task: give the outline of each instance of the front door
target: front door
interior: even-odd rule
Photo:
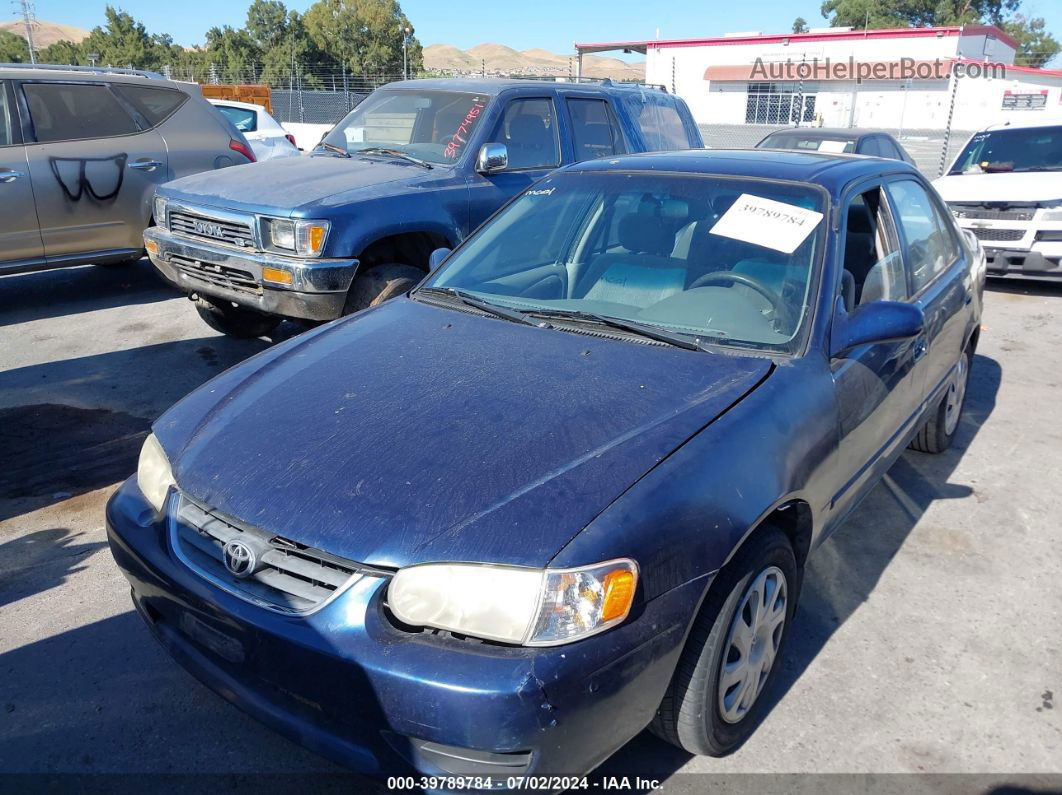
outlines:
[[[560,165],[562,161],[557,114],[552,98],[545,97],[511,99],[502,112],[494,131],[484,142],[503,143],[507,148],[509,161],[507,169],[488,175],[474,173],[469,182],[469,227],[464,233],[470,233],[503,204]]]
[[[38,264],[43,256],[43,250],[25,148],[22,143],[11,87],[6,81],[0,81],[0,207],[2,211],[2,222],[0,226],[0,272]]]
[[[924,334],[912,340],[860,345],[831,360],[839,423],[838,476],[830,506],[831,520],[840,520],[887,468],[908,439],[908,431],[916,420],[922,396],[918,364],[927,349]],[[909,290],[898,238],[879,185],[849,196],[845,210],[844,268],[838,289],[846,314],[853,315],[876,300],[909,301]]]
[[[85,253],[138,250],[143,247],[142,234],[151,214],[151,204],[156,186],[167,180],[167,159],[164,141],[159,133],[137,120],[105,83],[45,81],[23,81],[20,86],[30,117],[35,140],[26,146],[45,254],[50,262]]]

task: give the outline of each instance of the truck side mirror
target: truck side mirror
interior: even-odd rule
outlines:
[[[482,145],[478,153],[476,163],[476,172],[483,174],[491,174],[506,169],[508,165],[507,145],[499,143],[487,143]]]
[[[433,271],[449,256],[453,249],[443,247],[436,249],[430,254],[429,261],[429,270]]]

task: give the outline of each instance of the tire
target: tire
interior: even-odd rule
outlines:
[[[719,575],[695,620],[671,682],[649,730],[689,753],[718,757],[731,753],[751,735],[767,710],[767,695],[775,680],[797,600],[800,578],[792,547],[786,535],[776,528],[767,526],[757,531]],[[770,608],[764,616],[766,620],[749,634],[754,641],[745,653],[730,654],[741,646],[739,626],[749,627],[756,593],[766,595]],[[749,677],[740,677],[722,691],[720,685],[725,659],[735,677],[745,670]],[[751,702],[746,704],[742,692],[751,692]],[[754,691],[746,691],[749,686],[760,688]]]
[[[198,298],[195,303],[196,309],[200,316],[211,328],[228,336],[239,338],[256,338],[269,333],[281,322],[281,318],[244,307],[234,306],[229,302],[214,302],[204,298]]]
[[[972,356],[969,347],[961,356],[953,379],[932,416],[919,430],[908,446],[915,451],[938,454],[950,447],[960,424],[968,383]]]
[[[349,291],[343,312],[346,315],[381,303],[409,291],[426,275],[424,271],[409,265],[395,263],[375,266],[356,277]]]

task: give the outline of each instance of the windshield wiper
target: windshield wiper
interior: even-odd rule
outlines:
[[[598,314],[579,311],[551,310],[533,310],[532,314],[554,317],[561,319],[587,320],[630,332],[649,339],[670,344],[674,346],[688,350],[710,352],[709,348],[698,339],[664,329],[658,326]]]
[[[350,153],[342,147],[321,141],[314,147],[314,151],[319,149],[323,149],[337,155],[347,158],[351,157]]]
[[[455,297],[464,304],[500,318],[515,322],[542,328],[551,328],[550,324],[543,322],[537,322],[521,311],[505,307],[482,300],[463,291],[452,287],[422,287],[415,292],[439,293]]]
[[[398,157],[409,161],[428,169],[434,168],[430,163],[415,157],[401,150],[383,147],[368,147],[356,150],[360,154],[377,154]]]
[[[1031,166],[1030,167],[1016,168],[1012,170],[1015,172],[1050,172],[1062,170],[1062,166]]]

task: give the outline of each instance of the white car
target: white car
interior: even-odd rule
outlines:
[[[289,133],[260,105],[229,100],[210,99],[209,101],[225,116],[229,119],[248,141],[255,156],[259,162],[277,158],[299,156],[300,152],[293,136]]]
[[[946,174],[933,183],[954,214],[960,226],[978,238],[986,251],[988,275],[1009,274],[1062,279],[1062,118],[1048,119],[1041,118],[993,125],[972,136]]]

